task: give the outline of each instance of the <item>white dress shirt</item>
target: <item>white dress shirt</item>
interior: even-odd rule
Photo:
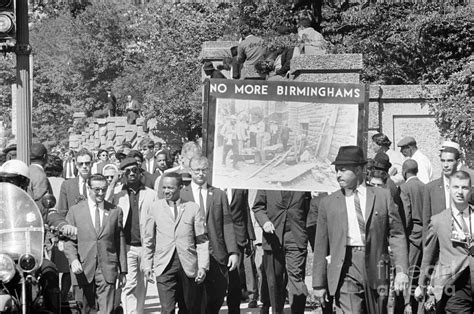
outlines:
[[[201,205],[199,204],[200,200],[199,195],[199,192],[201,192],[202,193],[204,210],[206,214],[207,206],[207,191],[208,191],[207,187],[207,183],[204,183],[202,186],[202,190],[200,191],[199,188],[201,186],[197,185],[193,180],[191,183],[191,187],[193,194],[194,199],[196,204]]]
[[[79,186],[79,191],[80,195],[85,196],[83,197],[87,197],[87,195],[83,195],[83,190],[84,182],[86,185],[86,193],[87,191],[87,182],[86,184],[85,182],[86,180],[80,175],[77,177],[79,178],[78,182]]]
[[[443,175],[443,185],[445,196],[445,200],[446,208],[449,208],[451,204],[449,188],[449,179],[447,178]]]
[[[358,222],[357,215],[354,202],[354,192],[349,196],[345,195],[345,200],[348,219],[347,246],[364,246]],[[357,188],[362,214],[364,218],[364,221],[366,221],[365,212],[366,205],[367,189],[365,185],[359,185]]]
[[[421,181],[426,184],[432,181],[433,173],[432,169],[432,165],[429,159],[424,154],[419,151],[421,150],[417,150],[412,156],[411,159],[415,160],[417,162],[418,166],[418,173],[417,175],[420,180]]]
[[[467,208],[463,210],[462,217],[466,223],[468,227],[468,228],[472,228],[474,224],[473,218],[472,217],[473,209],[471,206],[469,211],[469,204]],[[454,225],[456,229],[459,233],[463,233],[463,229],[458,225],[461,224],[461,214],[459,210],[453,205],[452,208],[453,215],[455,219],[456,219],[458,223],[454,222]],[[471,238],[473,234],[473,230],[468,230],[471,235]],[[471,214],[470,216],[470,212],[471,210]]]
[[[104,210],[104,204],[103,202],[99,203],[96,203],[89,198],[88,201],[89,209],[92,220],[93,225],[95,228],[95,222],[96,208],[97,204],[99,206],[100,224],[101,228],[103,226]]]

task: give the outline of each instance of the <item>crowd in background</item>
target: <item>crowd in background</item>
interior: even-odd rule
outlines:
[[[73,298],[82,302],[87,312],[98,308],[101,314],[122,310],[126,313],[143,313],[148,283],[157,283],[162,313],[173,313],[177,304],[181,312],[218,313],[225,301],[230,313],[238,313],[243,299],[249,308],[260,308],[261,313],[282,313],[285,303],[289,302],[292,313],[303,313],[311,290],[305,283],[308,248],[314,251],[312,292],[325,312],[384,313],[391,309],[397,313],[422,312],[436,305],[439,310],[453,313],[472,308],[469,262],[471,258],[472,224],[470,198],[470,170],[462,164],[460,147],[456,142],[445,141],[440,148],[441,174],[434,174],[430,160],[419,150],[414,137],[406,137],[397,143],[401,151],[394,151],[386,134],[373,135],[370,149],[376,155],[369,160],[358,146],[342,146],[333,162],[341,189],[330,194],[313,192],[275,191],[228,189],[222,190],[207,183],[211,166],[196,142],[185,143],[179,153],[170,154],[162,145],[147,138],[138,143],[138,151],[126,142],[116,150],[111,147],[92,153],[87,150],[66,151],[62,157],[47,152],[42,144],[33,144],[30,167],[43,169],[48,179],[48,190],[57,197],[57,212],[77,229],[77,242],[68,240],[51,246],[49,255],[61,274],[61,296],[64,301]],[[31,193],[36,202],[41,198],[32,175]],[[3,150],[7,160],[15,159],[15,146]],[[396,297],[390,294],[390,287],[401,294]],[[463,220],[454,215],[458,212],[464,213]],[[425,274],[425,269],[436,270]]]

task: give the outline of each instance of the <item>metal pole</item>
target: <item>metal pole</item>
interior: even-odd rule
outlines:
[[[16,12],[17,30],[16,39],[17,41],[15,51],[17,59],[17,73],[16,77],[17,91],[17,158],[29,164],[30,160],[30,152],[32,132],[31,119],[30,71],[30,61],[31,47],[29,43],[28,10],[28,4],[27,0],[16,0]]]

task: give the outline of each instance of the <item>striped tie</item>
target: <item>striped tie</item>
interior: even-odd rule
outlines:
[[[361,210],[360,201],[357,190],[354,190],[354,202],[357,218],[360,231],[362,240],[362,241],[365,245],[365,221]]]

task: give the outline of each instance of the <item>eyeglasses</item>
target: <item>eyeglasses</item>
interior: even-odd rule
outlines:
[[[91,162],[89,161],[85,162],[77,162],[77,164],[79,167],[86,166],[90,166],[91,164]]]
[[[139,169],[138,167],[135,167],[131,168],[125,169],[124,173],[126,173],[124,174],[128,176],[132,171],[135,174],[139,173]]]
[[[91,188],[92,191],[96,194],[105,193],[107,189],[108,188],[103,187],[105,188]]]
[[[112,176],[105,176],[105,178],[109,180],[109,179],[113,179],[114,178],[113,174]]]
[[[195,173],[198,173],[203,172],[201,173],[206,174],[208,172],[208,168],[201,168],[197,169],[193,169],[191,170]]]

